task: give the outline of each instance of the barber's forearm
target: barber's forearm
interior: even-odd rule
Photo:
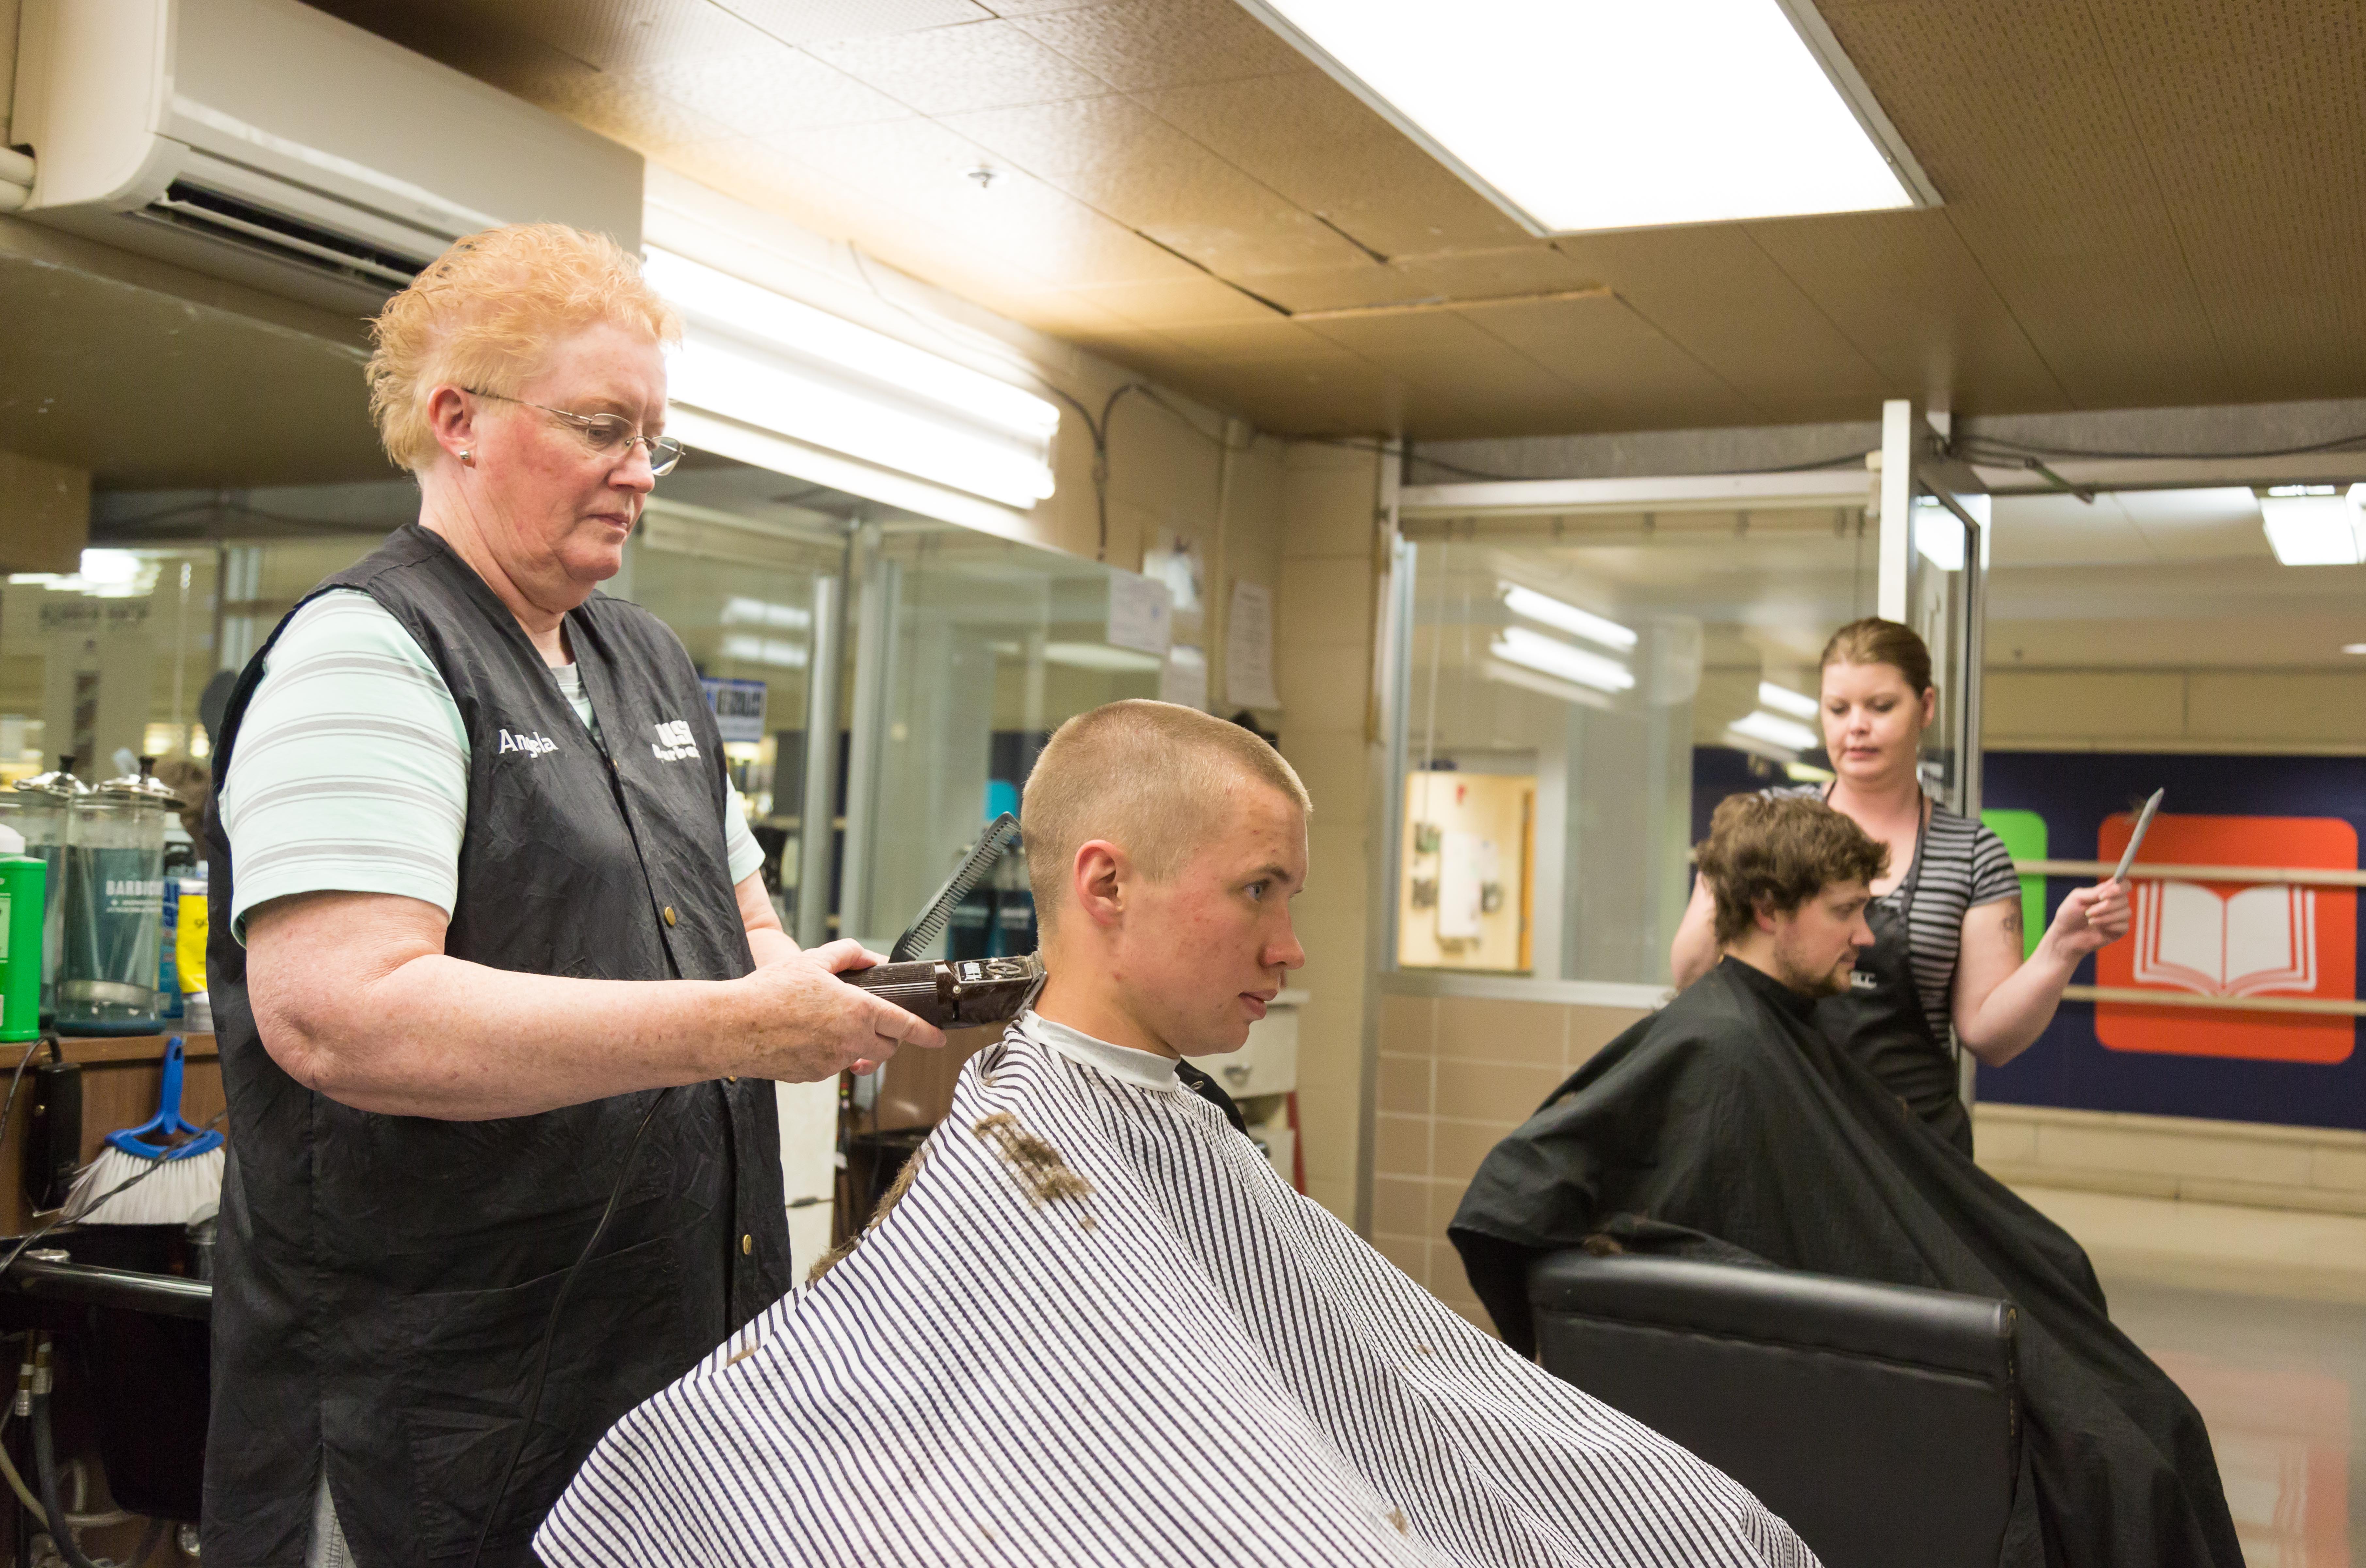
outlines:
[[[744,987],[711,981],[629,982],[550,976],[496,969],[438,953],[415,957],[374,980],[341,988],[336,1006],[276,1021],[282,1037],[265,1044],[310,1087],[362,1111],[449,1120],[481,1120],[530,1114],[606,1097],[709,1079],[733,1071],[726,1043],[751,1032],[756,1021],[735,1016],[749,1005]]]
[[[2000,1066],[2016,1057],[2040,1037],[2057,1011],[2064,989],[2075,972],[2078,960],[2060,953],[2051,941],[2041,941],[2037,951],[2010,975],[1997,984],[1968,1023],[1959,1020],[1956,1032],[1961,1043],[1986,1066]]]

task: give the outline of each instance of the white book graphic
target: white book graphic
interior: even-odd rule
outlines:
[[[2203,995],[2235,997],[2285,990],[2314,991],[2317,976],[2314,889],[2293,886],[2253,886],[2226,897],[2195,882],[2139,880],[2136,888],[2136,925],[2134,977],[2137,983],[2170,987]]]

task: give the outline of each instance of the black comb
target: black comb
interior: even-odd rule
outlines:
[[[944,931],[955,908],[989,873],[1020,829],[1018,818],[1005,811],[987,826],[976,845],[927,906],[914,923],[898,938],[890,953],[890,963],[900,964],[912,960],[919,952],[932,945]]]

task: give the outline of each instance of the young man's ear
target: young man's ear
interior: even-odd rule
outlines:
[[[1072,865],[1071,897],[1077,910],[1095,924],[1104,927],[1114,923],[1124,911],[1126,886],[1132,875],[1130,862],[1122,848],[1106,840],[1092,840],[1079,847]]]
[[[1768,900],[1759,899],[1752,902],[1753,920],[1758,930],[1771,933],[1777,931],[1781,924],[1781,919],[1772,908]]]

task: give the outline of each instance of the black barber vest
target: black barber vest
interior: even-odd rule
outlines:
[[[535,1355],[563,1275],[591,1235],[653,1093],[628,1095],[507,1121],[450,1122],[363,1112],[309,1090],[280,1070],[261,1043],[245,991],[245,953],[220,920],[208,954],[231,1126],[214,1281],[212,1412],[205,1491],[205,1552],[232,1565],[301,1565],[322,1457],[344,1533],[366,1568],[466,1561],[522,1418]],[[726,861],[721,743],[689,658],[670,630],[638,607],[597,594],[567,617],[568,637],[607,746],[603,757],[511,613],[440,537],[412,525],[313,592],[357,587],[392,613],[434,661],[470,734],[468,815],[446,953],[501,970],[623,980],[731,979],[753,966]],[[481,1561],[524,1563],[532,1532],[604,1429],[783,1293],[791,1281],[772,1084],[752,1079],[673,1089],[640,1144],[615,1221],[575,1285],[558,1326],[542,1406]],[[269,642],[242,672],[217,744],[217,777],[225,777]],[[215,897],[228,908],[236,870],[217,813],[207,826]]]

